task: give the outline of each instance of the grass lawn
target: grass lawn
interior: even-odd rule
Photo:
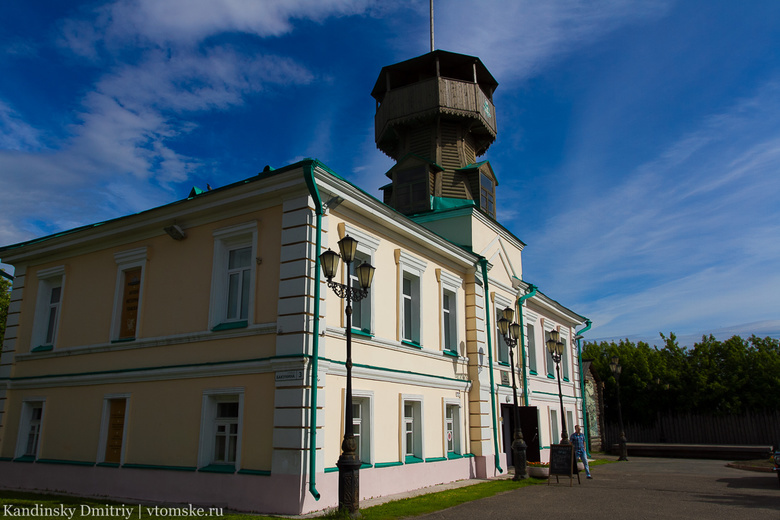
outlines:
[[[80,519],[145,520],[161,518],[181,518],[185,516],[198,516],[197,509],[185,513],[186,507],[178,507],[175,515],[162,506],[148,506],[135,503],[124,504],[117,502],[58,495],[53,495],[8,491],[0,491],[0,516],[22,519],[58,519],[75,520]],[[545,480],[531,478],[516,482],[510,479],[492,480],[472,485],[390,502],[361,510],[362,517],[367,520],[379,520],[415,516],[442,510],[459,504],[528,486],[545,483]],[[261,520],[273,517],[225,512],[221,515],[204,507],[201,518],[217,518],[227,520]],[[342,518],[337,512],[332,512],[324,518]]]

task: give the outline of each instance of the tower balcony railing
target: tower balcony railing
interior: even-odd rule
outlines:
[[[375,119],[375,129],[377,141],[384,134],[389,124],[420,117],[436,111],[478,119],[494,137],[497,131],[495,110],[492,102],[477,83],[441,77],[435,77],[391,90],[385,94],[383,101],[377,108]]]

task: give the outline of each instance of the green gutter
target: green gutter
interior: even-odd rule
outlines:
[[[520,338],[521,342],[521,355],[523,370],[523,392],[524,406],[529,406],[529,402],[527,378],[527,365],[525,361],[525,332],[523,316],[523,305],[524,301],[536,295],[537,291],[537,286],[530,284],[530,292],[518,298],[517,302],[520,328],[521,332]]]
[[[320,494],[316,488],[316,442],[318,375],[318,362],[320,311],[320,295],[321,273],[319,254],[321,245],[323,204],[313,175],[313,161],[307,161],[302,166],[305,181],[316,206],[316,230],[315,263],[314,308],[314,323],[311,366],[311,389],[312,393],[310,411],[310,445],[309,449],[310,463],[310,472],[309,491],[317,502],[320,498]]]
[[[583,430],[585,437],[585,446],[586,452],[590,455],[588,447],[589,443],[589,433],[587,412],[584,388],[584,380],[585,380],[582,368],[582,357],[581,334],[587,331],[591,328],[592,324],[591,320],[586,319],[584,328],[575,332],[575,339],[577,340],[578,352],[578,359],[580,378],[580,387],[582,400],[583,426]]]
[[[494,444],[495,462],[496,468],[500,473],[504,473],[500,465],[500,459],[498,443],[497,420],[494,387],[494,382],[492,350],[492,341],[491,343],[492,330],[490,320],[490,304],[487,270],[487,259],[481,256],[478,261],[482,268],[482,272],[485,295],[485,305],[486,327],[487,344],[489,367],[490,390],[492,411],[492,420]]]

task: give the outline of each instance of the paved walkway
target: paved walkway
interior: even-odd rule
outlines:
[[[520,518],[572,519],[578,517],[586,519],[636,519],[745,520],[780,519],[780,490],[777,475],[725,467],[726,461],[632,457],[629,461],[592,467],[593,480],[586,480],[582,474],[581,485],[575,481],[571,488],[567,478],[559,484],[532,486],[471,502],[417,518],[431,520],[515,519]]]

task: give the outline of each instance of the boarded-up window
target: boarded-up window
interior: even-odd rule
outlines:
[[[120,462],[124,432],[126,399],[111,399],[109,402],[109,420],[107,432],[105,462],[119,464]]]
[[[120,327],[119,339],[130,339],[135,338],[140,300],[141,277],[142,269],[139,267],[124,271],[123,292]]]

